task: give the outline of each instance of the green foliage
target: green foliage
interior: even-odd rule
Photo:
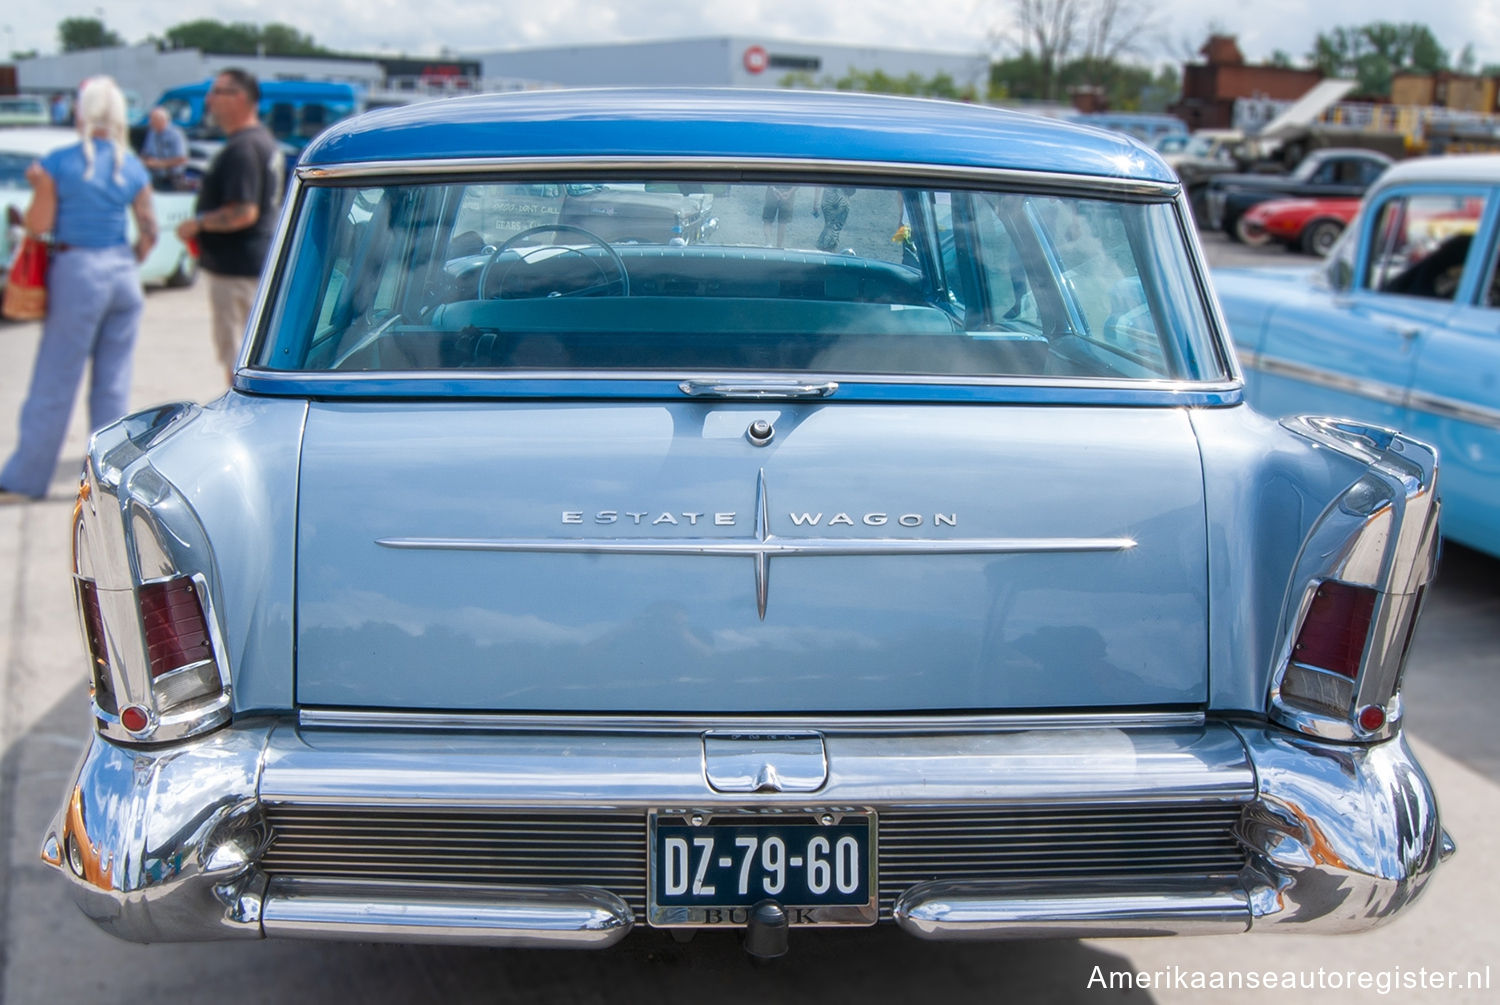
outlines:
[[[200,19],[172,26],[164,34],[166,43],[173,48],[197,48],[205,52],[220,54],[251,55],[262,52],[269,56],[316,56],[333,55],[332,51],[318,45],[311,36],[304,35],[291,26],[279,23],[260,26],[246,22],[226,23],[210,19]]]
[[[836,79],[831,77],[816,78],[805,72],[790,73],[780,78],[780,86],[787,88],[818,89],[823,88],[870,93],[897,94],[970,101],[978,98],[971,87],[960,88],[949,74],[940,73],[928,79],[914,72],[902,77],[895,77],[880,70],[866,71],[851,68],[847,74]]]
[[[1041,61],[1028,49],[1014,57],[993,62],[990,71],[990,96],[992,100],[1013,101],[1036,101],[1048,99],[1048,81],[1043,72]]]
[[[119,46],[124,44],[124,39],[114,31],[106,27],[101,19],[82,17],[65,18],[57,24],[57,29],[61,51],[67,52]]]
[[[1373,22],[1362,26],[1343,27],[1317,35],[1308,58],[1312,65],[1327,76],[1356,78],[1361,94],[1379,96],[1389,95],[1393,76],[1404,72],[1428,74],[1449,68],[1449,55],[1424,24],[1408,23]]]
[[[1126,111],[1161,111],[1176,100],[1181,90],[1180,73],[1174,65],[1164,65],[1158,69],[1110,60],[1078,59],[1062,65],[1051,81],[1044,72],[1042,63],[1032,52],[1024,51],[1017,56],[991,63],[989,99],[996,101],[1047,101],[1053,84],[1065,96],[1074,89],[1088,87],[1100,89],[1109,108]]]

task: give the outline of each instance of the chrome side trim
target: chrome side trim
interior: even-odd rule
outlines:
[[[582,156],[457,158],[452,159],[383,161],[297,167],[294,177],[309,182],[334,181],[392,175],[504,175],[541,172],[585,171],[592,177],[636,171],[706,173],[730,171],[737,176],[763,171],[775,173],[814,172],[819,175],[866,178],[883,174],[902,179],[943,179],[996,185],[1084,192],[1095,195],[1102,191],[1163,200],[1175,199],[1181,188],[1180,183],[1110,176],[995,168],[916,164],[905,162],[830,160],[809,158],[683,157],[622,157],[590,154]]]
[[[1328,389],[1357,395],[1399,407],[1405,407],[1408,397],[1406,389],[1396,385],[1354,377],[1324,369],[1260,354],[1244,352],[1239,355],[1243,366],[1263,372],[1269,375],[1285,377]]]
[[[1271,375],[1285,377],[1328,389],[1358,395],[1382,403],[1428,413],[1439,417],[1500,430],[1500,408],[1494,408],[1381,382],[1357,378],[1316,367],[1245,351],[1239,355],[1243,366]]]
[[[1440,417],[1500,430],[1500,409],[1486,407],[1426,393],[1413,389],[1408,395],[1408,407]]]
[[[411,884],[310,881],[278,877],[270,880],[260,914],[266,936],[498,946],[509,948],[604,948],[620,940],[634,925],[634,916],[625,901],[607,891],[588,887],[470,887],[446,889],[440,886]]]
[[[926,939],[969,940],[1057,937],[1139,936],[1237,933],[1249,930],[1251,923],[1250,897],[1236,876],[1226,876],[1214,884],[1198,878],[1176,881],[1157,878],[1148,883],[1124,880],[1096,881],[1073,890],[1059,889],[1058,884],[930,882],[910,887],[896,902],[893,913],[896,923],[910,934]]]
[[[914,715],[768,716],[560,715],[378,711],[305,708],[298,711],[297,726],[312,730],[510,732],[646,734],[711,732],[775,734],[798,731],[814,731],[826,735],[919,735],[1044,730],[1161,728],[1202,726],[1206,720],[1202,711],[1117,713],[1018,714],[918,716]]]

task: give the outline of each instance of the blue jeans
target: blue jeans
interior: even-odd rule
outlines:
[[[58,461],[69,420],[86,363],[92,362],[89,402],[90,428],[97,429],[125,415],[129,406],[132,355],[144,303],[137,266],[129,245],[106,248],[73,248],[55,254],[48,270],[48,307],[28,393],[21,411],[17,448],[0,472],[0,488],[38,498],[45,496]]]

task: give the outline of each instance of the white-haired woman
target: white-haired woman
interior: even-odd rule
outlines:
[[[27,168],[33,195],[24,220],[29,234],[53,234],[53,254],[48,274],[48,306],[29,390],[21,412],[17,447],[0,472],[0,501],[44,498],[56,468],[68,421],[86,363],[92,363],[89,406],[92,429],[121,418],[128,410],[132,355],[144,303],[136,264],[147,256],[158,237],[148,173],[127,143],[125,99],[112,79],[97,76],[81,85],[74,112],[81,142],[54,151]],[[133,247],[128,243],[126,211],[134,215],[138,237]]]

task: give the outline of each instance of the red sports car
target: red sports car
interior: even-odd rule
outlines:
[[[1358,210],[1361,199],[1329,197],[1274,200],[1260,203],[1247,210],[1237,222],[1237,236],[1248,245],[1260,245],[1279,240],[1292,249],[1319,256],[1326,254]]]

